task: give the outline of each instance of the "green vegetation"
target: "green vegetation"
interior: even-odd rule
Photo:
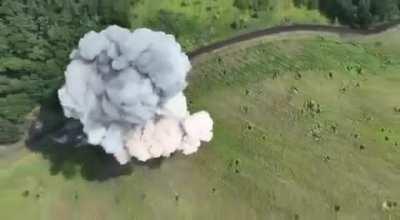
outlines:
[[[127,13],[122,12],[123,1],[95,0],[47,0],[31,0],[27,1],[17,0],[2,0],[0,4],[0,56],[0,122],[0,142],[6,142],[18,140],[24,117],[39,102],[48,97],[62,82],[64,69],[68,61],[68,56],[72,49],[83,34],[92,29],[99,30],[104,23],[117,23],[124,24]]]
[[[398,184],[400,129],[398,121],[400,114],[399,92],[400,44],[397,32],[349,41],[330,36],[299,36],[263,42],[250,46],[245,43],[202,58],[195,63],[187,93],[192,110],[207,109],[215,120],[215,139],[190,158],[176,155],[155,165],[132,164],[133,174],[109,179],[108,158],[100,149],[89,146],[80,148],[48,146],[42,142],[43,155],[18,147],[9,152],[4,151],[3,144],[17,141],[23,132],[24,116],[42,101],[53,106],[50,112],[42,111],[54,128],[63,123],[58,110],[54,92],[61,84],[69,53],[83,34],[89,30],[100,30],[104,25],[115,23],[133,28],[147,26],[175,34],[187,51],[240,33],[279,24],[298,23],[327,23],[328,21],[317,9],[330,18],[357,27],[366,27],[372,24],[397,18],[398,12],[397,1],[327,1],[256,0],[252,1],[236,0],[131,0],[1,0],[0,5],[0,149],[0,219],[82,219],[348,219],[400,219],[399,191]]]
[[[297,6],[305,6],[310,9],[319,9],[330,18],[334,21],[334,20],[338,19],[341,23],[350,25],[354,27],[368,28],[372,24],[385,22],[395,20],[400,18],[400,0],[293,0]]]
[[[18,127],[7,120],[1,119],[0,120],[0,144],[10,143],[18,141],[21,134],[21,132]]]
[[[231,37],[240,33],[282,24],[299,23],[328,23],[328,19],[320,14],[318,10],[310,10],[305,7],[295,7],[292,0],[217,0],[164,0],[160,1],[144,0],[139,0],[130,8],[130,23],[132,28],[143,27],[149,27],[174,34],[186,50],[191,50],[213,42]]]
[[[286,39],[258,45],[244,49],[233,49],[210,56],[203,62],[197,63],[189,89],[193,109],[209,109],[216,122],[216,135],[212,147],[218,152],[216,158],[228,162],[240,160],[238,179],[228,177],[230,185],[238,184],[237,188],[247,192],[240,195],[242,201],[258,211],[256,217],[268,216],[272,219],[295,219],[296,215],[303,219],[369,219],[372,215],[378,219],[400,218],[400,210],[397,205],[386,208],[384,204],[400,193],[396,185],[400,178],[396,170],[400,164],[399,146],[400,136],[399,115],[394,108],[398,102],[397,95],[399,91],[400,45],[396,40],[399,32],[359,41],[355,40],[345,41],[330,37],[303,37],[297,36],[297,40]],[[237,168],[233,166],[235,173]]]
[[[32,110],[34,106],[48,98],[61,85],[63,78],[63,72],[68,61],[68,55],[81,37],[89,30],[99,30],[109,24],[117,24],[127,27],[147,26],[174,34],[187,50],[192,49],[216,40],[228,37],[240,32],[289,21],[292,19],[301,22],[312,20],[316,22],[324,21],[323,17],[317,12],[294,8],[290,0],[280,1],[255,1],[246,8],[239,9],[234,6],[232,0],[223,0],[219,1],[209,0],[204,1],[176,0],[161,1],[139,0],[46,0],[2,0],[0,4],[0,27],[2,31],[0,35],[0,120],[4,121],[5,127],[0,129],[0,142],[7,142],[17,140],[23,129],[24,116]]]
[[[102,182],[88,181],[81,176],[80,164],[74,160],[63,161],[64,165],[60,165],[64,175],[50,175],[48,171],[54,161],[44,159],[38,154],[33,154],[24,150],[10,154],[0,160],[0,219],[21,219],[28,216],[32,219],[218,219],[394,219],[400,217],[398,169],[400,165],[399,143],[400,137],[399,112],[395,110],[399,105],[398,95],[399,91],[400,46],[398,31],[361,39],[345,40],[330,36],[300,35],[295,33],[296,39],[288,36],[283,39],[272,38],[251,46],[245,43],[196,60],[187,94],[193,110],[208,109],[215,120],[215,139],[193,156],[187,157],[177,155],[161,162],[156,169],[135,163],[132,175],[110,179]],[[104,170],[92,168],[100,173]]]
[[[216,41],[225,39],[241,33],[276,25],[295,23],[329,23],[329,17],[333,23],[337,20],[345,24],[349,24],[355,27],[367,27],[372,24],[397,19],[399,12],[399,2],[395,0],[360,0],[356,1],[346,0],[331,0],[327,1],[313,0],[165,0],[158,1],[147,0],[4,0],[0,2],[0,27],[2,31],[0,35],[0,103],[3,103],[0,109],[0,119],[5,120],[17,129],[13,131],[20,130],[25,116],[35,106],[49,96],[62,82],[64,68],[68,61],[68,55],[81,36],[89,30],[99,30],[107,24],[118,24],[132,29],[144,26],[174,34],[187,52],[188,51]],[[0,134],[0,138],[6,134]],[[7,104],[14,99],[13,103]]]

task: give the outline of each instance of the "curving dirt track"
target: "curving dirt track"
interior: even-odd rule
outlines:
[[[306,31],[323,33],[344,34],[364,35],[364,36],[381,33],[399,25],[400,21],[396,19],[396,21],[391,22],[375,26],[369,29],[355,29],[350,27],[342,26],[317,25],[301,24],[297,24],[284,26],[280,26],[272,27],[236,36],[232,38],[211,44],[194,50],[188,53],[189,58],[192,60],[200,55],[208,53],[213,51],[219,49],[238,43],[263,37],[270,36],[278,34],[295,32],[300,31]]]

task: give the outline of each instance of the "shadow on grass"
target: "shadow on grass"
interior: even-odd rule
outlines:
[[[102,181],[123,175],[128,175],[132,173],[136,167],[158,168],[162,164],[162,159],[156,159],[145,163],[134,160],[126,165],[121,165],[115,160],[113,156],[105,153],[101,147],[87,144],[85,135],[82,130],[82,126],[78,120],[66,119],[58,102],[56,94],[53,94],[50,98],[43,103],[37,119],[33,122],[29,131],[29,135],[25,145],[32,151],[42,154],[44,158],[50,161],[50,174],[55,175],[61,174],[67,179],[73,178],[77,175],[81,175],[85,179],[91,181]]]

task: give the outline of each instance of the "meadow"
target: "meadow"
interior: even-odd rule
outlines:
[[[215,121],[215,137],[211,143],[202,147],[198,153],[188,157],[177,154],[170,158],[160,161],[154,166],[132,163],[132,174],[101,180],[87,179],[82,173],[82,164],[67,160],[60,164],[58,172],[52,172],[53,161],[45,155],[31,152],[23,146],[10,153],[0,155],[0,219],[63,219],[291,219],[400,219],[400,191],[398,185],[400,181],[400,136],[400,104],[398,99],[400,76],[398,72],[400,65],[400,44],[397,30],[369,37],[351,37],[342,38],[333,35],[298,33],[267,38],[250,43],[245,42],[202,57],[194,61],[187,92],[191,110],[208,109]],[[75,170],[69,175],[62,171],[71,169]]]
[[[157,30],[161,30],[175,35],[186,51],[192,50],[216,41],[222,40],[239,34],[272,26],[297,23],[321,24],[325,24],[329,23],[327,18],[316,9],[311,10],[304,6],[296,7],[292,0],[286,0],[254,1],[252,2],[259,2],[258,6],[241,7],[234,3],[241,0],[183,0],[137,1],[133,0],[128,15],[131,28],[144,27],[149,27]]]

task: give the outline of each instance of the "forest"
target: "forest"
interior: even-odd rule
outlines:
[[[99,30],[104,24],[113,23],[126,25],[124,15],[126,1],[118,1],[122,4],[115,4],[115,1],[91,0],[1,0],[0,5],[0,58],[0,143],[11,142],[18,140],[22,125],[26,114],[32,110],[34,106],[51,96],[60,85],[63,78],[63,70],[68,61],[69,53],[83,34],[90,30]]]
[[[337,20],[342,24],[349,25],[356,28],[367,28],[374,24],[379,23],[395,20],[399,19],[400,11],[400,0],[294,0],[294,3],[298,6],[304,6],[311,9],[317,9],[327,16],[333,21]]]

